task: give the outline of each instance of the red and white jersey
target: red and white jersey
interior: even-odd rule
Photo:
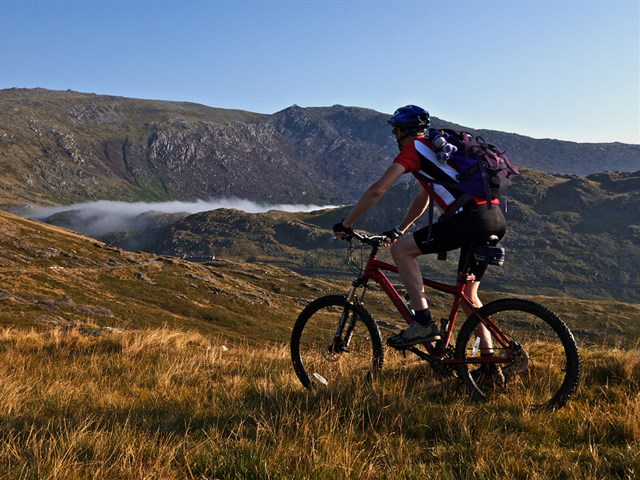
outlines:
[[[457,190],[454,186],[458,181],[458,172],[452,164],[440,161],[436,153],[431,149],[432,143],[428,138],[422,137],[418,137],[415,141],[406,145],[394,160],[394,163],[398,163],[404,167],[406,173],[413,173],[424,188],[429,191],[430,187],[429,183],[425,178],[434,180],[453,186],[445,186],[439,183],[432,183],[434,199],[439,206],[443,209],[452,204],[463,192]]]

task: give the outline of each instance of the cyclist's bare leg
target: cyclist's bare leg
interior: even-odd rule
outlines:
[[[475,329],[475,333],[480,339],[480,352],[485,355],[493,353],[493,346],[490,332],[483,324],[479,324]],[[470,298],[474,307],[479,308],[484,306],[479,298],[478,293],[480,282],[476,281],[465,285],[464,293]],[[472,314],[472,312],[467,305],[463,304],[463,309],[468,316]]]
[[[405,236],[393,244],[390,250],[395,263],[398,268],[401,280],[409,295],[411,301],[411,305],[414,310],[423,310],[429,307],[425,294],[422,278],[419,267],[416,261],[417,257],[423,254],[418,247],[412,236]],[[475,333],[480,337],[480,353],[489,354],[493,353],[492,342],[490,332],[481,323],[476,329]],[[483,305],[478,296],[478,290],[480,282],[473,282],[465,286],[465,292],[472,301],[473,305],[479,308]],[[470,309],[463,307],[468,316],[472,313]]]
[[[398,240],[392,245],[390,250],[395,263],[399,271],[400,278],[410,297],[411,305],[414,310],[423,310],[428,308],[428,304],[426,298],[421,274],[416,258],[422,254],[415,241],[412,235],[407,235]]]

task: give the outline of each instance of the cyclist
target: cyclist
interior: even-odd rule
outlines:
[[[461,248],[461,263],[467,248],[476,243],[485,243],[491,234],[502,238],[506,230],[506,223],[500,207],[490,208],[485,199],[471,197],[462,192],[436,184],[431,188],[429,183],[422,178],[424,174],[434,179],[456,179],[455,165],[441,163],[432,149],[433,143],[425,136],[430,123],[429,113],[419,106],[407,105],[396,110],[388,122],[391,126],[400,151],[391,165],[377,181],[370,185],[348,215],[333,227],[335,236],[339,238],[349,238],[354,224],[366,211],[375,205],[403,174],[422,172],[417,177],[423,187],[411,203],[403,220],[394,229],[384,233],[392,244],[391,253],[399,272],[401,280],[409,295],[415,321],[399,333],[389,338],[386,343],[395,348],[405,348],[416,344],[438,340],[440,336],[438,327],[431,317],[419,268],[416,259],[419,255],[443,252]],[[430,201],[430,191],[433,192],[434,199],[445,212],[436,223],[416,231],[411,235],[404,235],[408,228],[426,211]],[[483,306],[477,292],[487,264],[474,264],[470,273],[475,274],[475,281],[466,285],[465,292],[477,307]],[[482,325],[476,333],[480,336],[480,350],[482,355],[493,355],[490,333]],[[492,198],[491,206],[499,204],[498,198]]]

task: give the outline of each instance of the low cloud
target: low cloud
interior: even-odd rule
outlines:
[[[326,206],[295,204],[265,204],[237,198],[228,198],[226,199],[198,200],[193,202],[173,201],[153,203],[141,202],[128,202],[103,200],[56,207],[38,207],[32,210],[28,216],[37,219],[46,218],[57,213],[81,210],[97,210],[112,213],[120,213],[124,215],[139,215],[151,211],[167,213],[196,213],[223,208],[235,209],[250,213],[260,213],[272,210],[277,210],[289,212],[306,212],[328,208],[333,206]]]
[[[149,225],[154,213],[167,214],[182,214],[186,215],[223,208],[235,209],[250,213],[259,213],[275,210],[290,212],[306,212],[328,208],[333,206],[326,206],[295,204],[264,204],[236,198],[201,200],[192,202],[174,201],[156,203],[109,201],[105,200],[81,203],[67,206],[45,207],[36,207],[23,215],[27,217],[56,224],[90,236],[101,236],[123,231],[140,230]]]

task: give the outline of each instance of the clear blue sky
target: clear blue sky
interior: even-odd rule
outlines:
[[[141,98],[197,102],[208,106],[272,113],[295,104],[306,107],[338,104],[371,108],[386,113],[408,103],[421,104],[435,116],[471,127],[496,129],[535,137],[595,142],[606,141],[640,142],[640,0],[608,1],[529,0],[487,1],[462,0],[438,1],[218,1],[104,0],[68,1],[0,0],[0,87],[39,87]]]

